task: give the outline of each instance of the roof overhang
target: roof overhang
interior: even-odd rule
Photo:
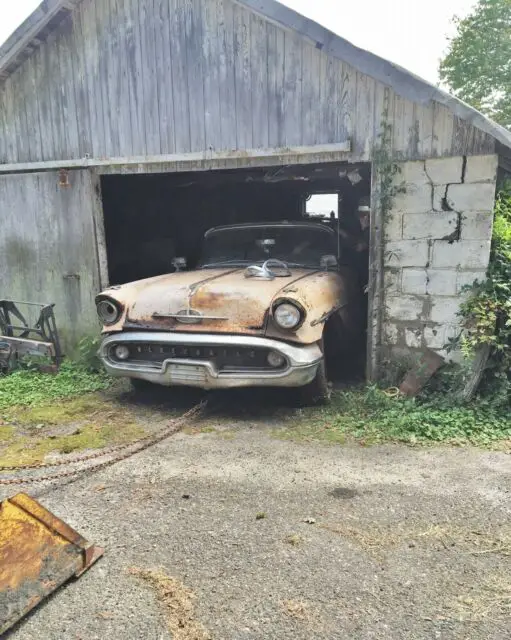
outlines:
[[[5,79],[44,41],[50,32],[57,28],[60,24],[82,0],[44,0],[36,9],[16,30],[0,48],[0,80]]]

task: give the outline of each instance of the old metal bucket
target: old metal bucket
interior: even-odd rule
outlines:
[[[0,636],[47,596],[72,577],[78,577],[92,565],[103,553],[103,549],[90,544],[78,533],[32,498],[22,492],[0,503]]]

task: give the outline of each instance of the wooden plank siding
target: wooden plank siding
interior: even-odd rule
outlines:
[[[95,201],[94,176],[87,170],[69,172],[69,187],[59,187],[59,172],[51,172],[0,176],[0,203],[9,203],[8,207],[2,207],[2,233],[0,237],[0,254],[2,258],[2,267],[0,271],[0,290],[5,298],[55,304],[56,318],[65,346],[74,345],[83,334],[93,331],[98,325],[93,297],[100,288],[98,255],[97,251],[94,214]]]
[[[418,104],[398,96],[391,88],[327,53],[306,38],[256,14],[232,0],[83,0],[61,25],[0,87],[0,164],[90,158],[167,155],[200,151],[321,145],[352,140],[351,160],[369,160],[381,132],[382,114],[387,113],[392,130],[392,147],[398,159],[494,152],[494,140],[436,103]]]

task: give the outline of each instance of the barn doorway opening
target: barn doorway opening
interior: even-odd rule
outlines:
[[[341,266],[352,270],[356,286],[362,293],[368,283],[370,164],[323,163],[312,165],[295,165],[245,169],[134,175],[106,175],[101,177],[101,183],[109,276],[109,284],[116,285],[174,272],[176,258],[185,258],[188,270],[194,269],[199,262],[204,234],[213,227],[239,223],[306,220],[330,226],[336,233]],[[350,371],[334,371],[334,377],[363,376],[365,365],[365,338],[357,349],[356,366],[351,358]],[[363,316],[367,316],[367,294],[361,293]]]

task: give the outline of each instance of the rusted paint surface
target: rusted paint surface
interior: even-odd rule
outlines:
[[[20,494],[0,503],[0,635],[4,632],[60,585],[89,566],[91,558],[95,560],[102,554],[102,550],[92,546],[83,537],[37,502],[25,494]]]
[[[434,374],[445,362],[441,356],[432,350],[425,348],[419,356],[414,367],[409,370],[399,388],[401,393],[410,397],[416,396]]]
[[[103,294],[121,303],[124,311],[116,325],[104,326],[104,333],[118,332],[126,328],[139,328],[196,333],[216,333],[261,335],[306,344],[311,344],[321,339],[324,327],[323,317],[327,317],[337,309],[344,308],[352,298],[348,274],[340,272],[292,268],[290,277],[280,277],[270,280],[245,277],[245,269],[229,269],[223,268],[173,273],[105,290]],[[305,322],[294,332],[284,331],[271,322],[271,308],[278,299],[294,301],[306,311]],[[175,318],[165,316],[173,315],[187,309],[194,309],[206,317],[199,324],[183,324]]]

